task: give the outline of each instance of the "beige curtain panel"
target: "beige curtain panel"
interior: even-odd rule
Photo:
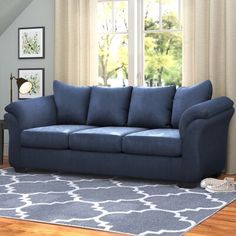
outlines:
[[[236,40],[236,16],[235,12],[236,6],[236,0],[183,0],[183,81],[183,85],[189,85],[208,79],[212,81],[214,89],[214,93],[213,96],[228,96],[236,103],[236,48],[235,44]],[[234,115],[231,121],[229,132],[228,152],[227,171],[229,173],[236,173],[236,115]]]
[[[96,16],[97,0],[55,0],[55,79],[66,82],[73,85],[97,85],[97,75],[98,71],[97,67],[98,55],[96,33],[97,35],[96,24]]]

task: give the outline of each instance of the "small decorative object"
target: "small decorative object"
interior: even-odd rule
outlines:
[[[32,84],[32,86],[31,90],[27,93],[23,94],[19,92],[18,94],[18,98],[20,99],[24,99],[33,98],[44,96],[44,69],[42,68],[22,68],[18,69],[18,76],[24,78]]]
[[[30,27],[26,28],[19,28],[18,31],[18,58],[21,59],[29,59],[44,58],[45,56],[44,47],[45,35],[44,37],[45,31],[45,27],[34,27],[28,28]]]
[[[27,94],[32,88],[32,83],[23,78],[18,78],[12,75],[12,74],[11,72],[10,79],[10,103],[12,103],[13,97],[13,90],[12,86],[13,88],[12,82],[14,78],[16,81],[17,87],[20,94]]]

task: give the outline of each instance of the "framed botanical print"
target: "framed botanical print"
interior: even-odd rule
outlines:
[[[18,98],[21,99],[37,98],[38,97],[44,96],[44,69],[42,68],[19,68],[18,71],[18,76],[19,78],[23,78],[32,83],[32,87],[30,91],[26,94],[20,94],[18,91]]]
[[[44,58],[45,56],[45,27],[29,27],[27,28],[19,28],[18,31],[18,58],[21,59],[37,59]]]

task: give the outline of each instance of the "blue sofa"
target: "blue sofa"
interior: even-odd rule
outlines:
[[[218,174],[224,169],[227,151],[227,138],[229,122],[234,112],[233,103],[228,97],[219,97],[211,100],[212,86],[209,80],[190,87],[181,87],[177,89],[173,86],[149,88],[137,87],[110,88],[100,87],[78,87],[70,86],[58,81],[54,81],[54,95],[33,99],[14,102],[6,107],[5,120],[9,128],[9,153],[10,165],[14,167],[16,171],[20,171],[29,169],[62,171],[86,174],[97,174],[134,177],[191,183],[197,182],[205,177]]]

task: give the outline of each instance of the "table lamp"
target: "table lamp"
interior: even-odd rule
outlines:
[[[23,94],[27,94],[31,89],[32,87],[32,83],[27,80],[23,78],[18,78],[12,75],[12,74],[11,72],[10,79],[10,101],[12,104],[13,91],[12,86],[12,82],[14,78],[16,81],[17,86],[19,93]]]

